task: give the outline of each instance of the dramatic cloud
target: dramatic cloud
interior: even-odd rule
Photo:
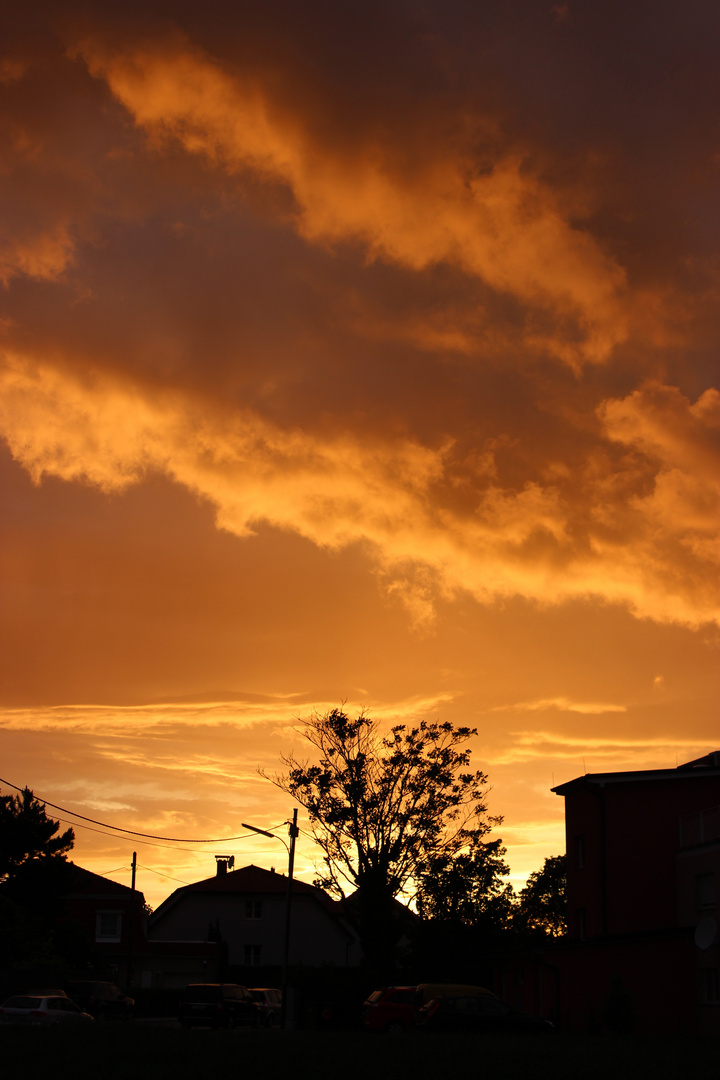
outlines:
[[[493,286],[526,301],[578,318],[590,338],[578,351],[599,360],[625,333],[616,293],[625,280],[622,272],[586,233],[572,228],[563,216],[552,191],[525,169],[520,155],[502,156],[487,174],[477,174],[475,162],[461,146],[445,159],[448,147],[432,143],[432,156],[416,161],[411,175],[399,172],[391,146],[361,144],[341,156],[313,140],[300,119],[276,107],[261,84],[226,73],[216,61],[185,44],[143,47],[119,54],[89,41],[80,47],[92,74],[105,78],[116,97],[128,108],[136,122],[157,138],[177,138],[190,153],[200,153],[231,172],[246,168],[289,187],[298,206],[294,223],[302,236],[313,242],[361,242],[371,257],[383,258],[417,271],[439,262],[451,262]]]
[[[655,397],[674,404],[673,427],[659,429],[649,393],[601,406],[609,433],[615,441],[637,443],[656,464],[655,491],[644,498],[618,482],[619,470],[609,480],[592,476],[593,463],[584,465],[589,499],[573,478],[555,476],[552,483],[527,482],[519,489],[504,489],[494,482],[492,455],[479,458],[474,476],[464,461],[459,475],[451,444],[432,449],[403,438],[364,441],[350,434],[326,438],[296,429],[280,429],[251,410],[210,410],[178,393],[153,395],[98,375],[80,380],[55,368],[9,357],[3,376],[2,425],[13,453],[38,483],[44,474],[90,483],[110,492],[155,471],[164,472],[216,506],[218,526],[244,537],[260,522],[289,529],[329,549],[361,541],[370,544],[381,566],[391,575],[427,566],[435,573],[437,587],[452,594],[463,588],[482,600],[516,593],[548,603],[588,594],[627,604],[640,615],[698,623],[718,616],[717,591],[708,587],[708,566],[717,555],[717,470],[712,468],[711,434],[717,429],[717,393],[709,393],[682,414],[676,392],[658,387]],[[441,493],[462,482],[478,489],[470,514],[453,511]],[[408,602],[417,607],[417,588],[410,583]],[[666,467],[668,450],[678,465]]]

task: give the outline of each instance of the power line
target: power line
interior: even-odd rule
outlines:
[[[151,840],[159,840],[182,843],[198,843],[209,844],[230,842],[248,838],[246,835],[216,839],[198,839],[174,838],[145,833],[127,829],[99,821],[67,809],[44,799],[38,799],[43,803],[64,813],[102,827],[124,833],[131,836],[144,837]],[[0,783],[22,793],[25,789],[13,784],[0,777]]]
[[[139,839],[132,842],[143,845],[177,852],[192,853],[198,853],[205,854],[206,852],[200,849],[184,848],[186,847],[177,848],[171,847],[167,844],[155,843],[151,841]],[[59,816],[57,820],[61,823],[67,824],[86,831],[91,831],[99,835],[103,835],[116,839],[127,839],[122,836],[116,837],[111,833],[106,832],[88,825],[84,825],[73,820]],[[243,841],[253,840],[253,834],[248,833],[236,839]],[[269,831],[278,830],[285,822],[280,823],[269,827]],[[312,835],[305,832],[304,835]]]
[[[148,867],[137,864],[139,868],[153,873],[173,881],[177,881],[181,883],[186,885],[191,884],[181,879],[179,879],[170,875],[165,874]]]
[[[73,820],[58,816],[57,820],[62,823],[87,831],[91,831],[99,835],[104,835],[112,838],[113,840],[128,839],[126,836],[116,836],[112,833],[105,832],[88,825],[84,825]],[[172,847],[168,844],[155,843],[147,840],[137,839],[132,843],[179,852],[196,853],[204,853],[200,849],[176,848]],[[250,837],[242,837],[238,839],[244,840]]]

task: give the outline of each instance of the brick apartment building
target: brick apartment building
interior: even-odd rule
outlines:
[[[568,935],[559,943],[504,965],[501,977],[506,998],[528,1009],[552,1016],[562,1025],[585,1029],[697,1032],[720,1034],[720,936],[718,932],[718,893],[720,889],[720,750],[672,769],[587,774],[552,789],[565,800],[567,871]]]

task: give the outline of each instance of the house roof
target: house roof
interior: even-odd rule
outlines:
[[[627,771],[623,772],[588,774],[551,788],[554,793],[564,796],[589,785],[604,787],[608,785],[662,781],[681,782],[710,777],[720,777],[720,751],[714,751],[704,756],[671,769]]]
[[[286,875],[251,864],[238,870],[230,871],[184,886],[176,890],[160,904],[151,917],[153,923],[181,898],[189,893],[214,894],[284,895],[287,890],[288,879]],[[304,896],[319,904],[330,914],[335,917],[342,916],[342,907],[340,902],[332,900],[323,890],[293,877],[292,892],[294,902],[299,896]]]
[[[94,873],[69,861],[64,871],[63,884],[68,894],[100,894],[115,895],[122,894],[126,896],[132,895],[133,891],[130,887],[103,876]],[[139,895],[136,889],[134,894]]]
[[[185,886],[183,891],[217,892],[226,893],[259,893],[282,894],[286,892],[288,880],[286,875],[251,864],[240,869],[217,874],[209,878]],[[293,893],[307,893],[328,899],[322,890],[293,877],[292,888]]]

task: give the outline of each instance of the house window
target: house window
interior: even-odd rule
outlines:
[[[246,919],[252,919],[256,920],[262,918],[262,901],[258,899],[248,899],[245,903],[245,915]]]
[[[695,879],[696,899],[696,904],[698,909],[711,909],[715,907],[716,903],[715,874],[712,871],[696,875]]]
[[[122,911],[103,910],[96,912],[96,941],[103,942],[120,942],[121,938],[122,922]]]
[[[585,840],[583,835],[575,837],[576,861],[577,868],[581,869],[585,867]]]
[[[700,1003],[716,1005],[720,1004],[720,983],[718,969],[714,968],[699,969],[700,991]]]
[[[259,966],[261,962],[261,945],[244,945],[244,962],[245,966]]]

